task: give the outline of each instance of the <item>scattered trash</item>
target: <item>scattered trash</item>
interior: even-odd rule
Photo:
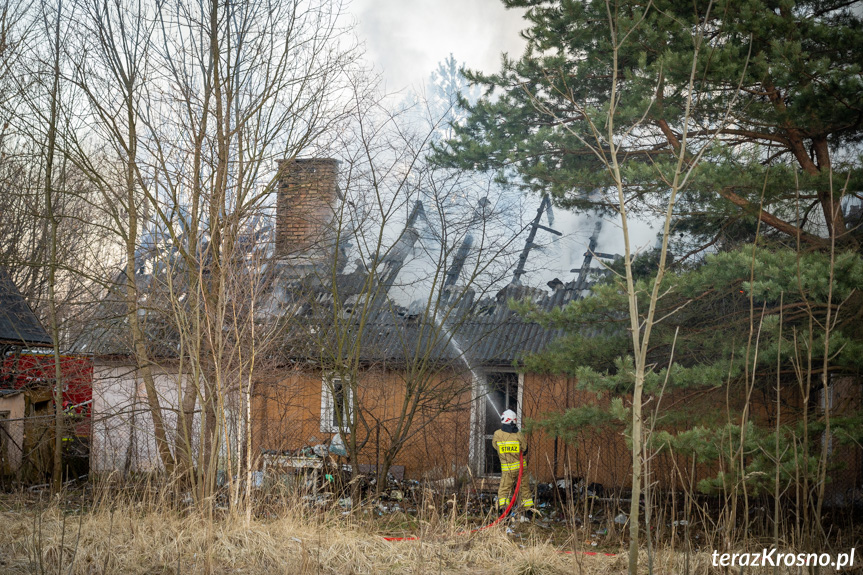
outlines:
[[[322,493],[320,494],[312,494],[303,496],[302,498],[305,502],[309,504],[313,504],[319,507],[327,505],[333,496],[333,493]]]
[[[261,471],[253,471],[251,475],[251,482],[253,487],[259,488],[263,486],[264,478],[264,473]]]
[[[592,483],[587,486],[586,493],[586,497],[602,497],[604,494],[604,485],[597,483]]]
[[[336,433],[333,437],[331,441],[329,449],[329,453],[338,456],[347,456],[348,454],[344,443],[342,439],[340,434]]]
[[[312,447],[313,453],[319,457],[323,458],[327,456],[329,452],[329,450],[325,444],[319,444]]]
[[[552,502],[557,499],[555,494],[558,489],[555,484],[549,483],[538,483],[535,488],[534,493],[534,498],[537,505],[548,502]]]
[[[674,521],[673,524],[673,525],[678,526],[686,526],[690,523],[686,520],[682,520],[678,521]]]
[[[305,506],[323,509],[331,509],[345,516],[359,513],[368,516],[382,517],[394,514],[425,515],[424,510],[440,512],[454,509],[471,517],[473,522],[495,512],[497,501],[496,493],[464,480],[460,475],[428,481],[405,479],[398,473],[381,477],[377,468],[371,465],[352,466],[337,460],[334,456],[347,452],[339,434],[334,434],[328,442],[286,451],[264,450],[264,471],[253,474],[254,485],[283,487],[298,490]],[[603,485],[595,483],[587,484],[583,478],[564,478],[551,483],[535,484],[534,490],[536,505],[533,509],[536,517],[530,518],[522,516],[520,507],[516,505],[506,532],[516,535],[526,530],[519,524],[529,522],[538,529],[556,529],[562,526],[581,527],[586,517],[590,517],[582,535],[589,538],[587,545],[596,546],[610,533],[611,522],[622,525],[628,523],[628,516],[621,512],[615,518],[612,512],[621,500],[600,500],[596,495],[604,492]],[[688,525],[684,520],[676,525]],[[577,501],[574,507],[567,505]]]

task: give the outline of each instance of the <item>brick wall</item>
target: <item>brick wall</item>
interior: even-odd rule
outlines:
[[[276,254],[280,256],[305,255],[324,238],[326,229],[331,220],[333,203],[337,196],[338,160],[326,158],[282,160],[279,164],[279,180],[277,198],[276,241]]]

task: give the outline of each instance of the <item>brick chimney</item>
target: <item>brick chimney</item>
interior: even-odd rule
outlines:
[[[279,162],[279,179],[277,197],[276,224],[276,256],[310,256],[310,251],[324,239],[326,228],[332,222],[333,207],[338,195],[337,181],[338,169],[338,161],[330,158],[311,158],[303,159],[283,160]]]

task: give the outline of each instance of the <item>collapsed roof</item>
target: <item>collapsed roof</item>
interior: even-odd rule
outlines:
[[[239,268],[249,261],[259,262],[239,284],[247,293],[228,293],[228,299],[273,336],[267,352],[282,361],[326,364],[338,354],[350,354],[365,363],[402,363],[420,360],[460,362],[468,366],[509,366],[543,349],[562,332],[526,319],[511,309],[510,300],[528,300],[539,312],[558,308],[586,294],[589,259],[575,280],[565,283],[556,279],[548,284],[552,291],[520,285],[537,230],[560,233],[538,223],[551,202],[544,200],[534,219],[511,281],[501,288],[472,284],[465,286],[458,280],[472,248],[473,237],[469,232],[454,249],[438,285],[420,307],[400,304],[391,292],[399,280],[421,234],[418,229],[424,216],[422,203],[415,203],[391,249],[373,266],[360,261],[348,272],[345,244],[332,241],[313,241],[311,234],[321,226],[322,210],[313,202],[315,195],[332,199],[339,193],[335,183],[335,164],[330,160],[292,160],[281,165],[292,171],[280,184],[276,226],[259,226],[257,220],[237,243],[249,252],[237,257]],[[153,357],[177,357],[182,341],[175,314],[191,305],[181,263],[170,243],[153,242],[138,253],[136,280],[140,294],[138,316]],[[127,356],[133,354],[124,298],[125,274],[120,274],[77,347],[77,351],[106,356]],[[305,173],[326,180],[302,181]],[[596,229],[589,250],[595,250]],[[477,210],[486,209],[482,199]]]
[[[559,330],[526,320],[510,308],[509,300],[528,300],[539,310],[546,311],[560,307],[581,295],[575,280],[566,284],[558,282],[551,293],[544,290],[511,284],[489,296],[477,297],[474,290],[453,288],[441,291],[431,310],[413,310],[392,301],[383,285],[369,282],[369,272],[364,270],[336,274],[332,279],[314,274],[296,275],[289,262],[274,260],[266,277],[258,279],[263,286],[258,301],[255,321],[273,326],[279,333],[275,352],[285,361],[326,363],[340,344],[356,345],[360,361],[396,363],[412,361],[424,356],[446,361],[465,361],[472,365],[511,365],[527,355],[541,351],[560,334]],[[125,275],[121,274],[76,347],[77,351],[103,356],[127,356],[133,353],[123,294]],[[142,296],[138,315],[152,356],[166,358],[175,357],[180,347],[180,334],[166,299],[169,292],[165,283],[149,274],[136,276]],[[175,295],[179,282],[169,291]]]

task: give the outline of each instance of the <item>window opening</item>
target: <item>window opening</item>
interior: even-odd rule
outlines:
[[[323,378],[322,388],[321,432],[333,433],[340,430],[339,420],[343,429],[348,429],[353,422],[352,397],[350,385],[344,379],[337,377]]]
[[[350,405],[348,401],[349,392],[341,379],[336,379],[332,381],[333,391],[333,410],[332,425],[337,428],[342,421],[346,426],[349,422],[347,415],[350,413]]]

